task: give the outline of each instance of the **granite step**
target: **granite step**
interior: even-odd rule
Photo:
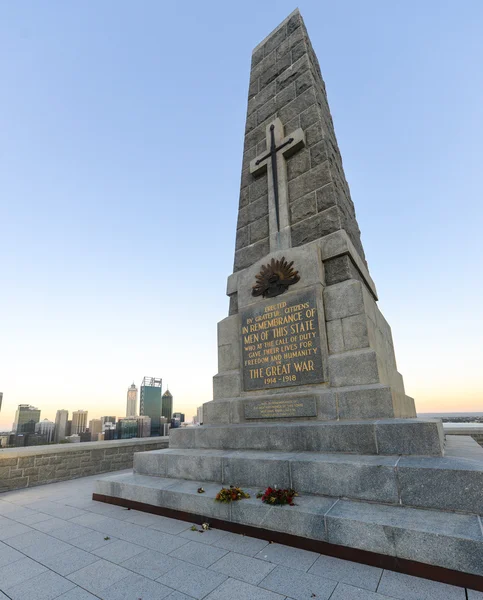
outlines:
[[[183,448],[284,451],[288,452],[309,451],[332,453],[347,453],[373,455],[412,455],[443,456],[444,436],[441,419],[387,419],[382,420],[348,421],[308,421],[265,423],[244,423],[233,425],[214,425],[173,429],[170,433],[170,448]]]
[[[268,486],[283,488],[293,487],[302,493],[379,502],[389,504],[483,514],[483,449],[470,438],[450,436],[447,443],[449,456],[442,457],[390,456],[376,456],[306,452],[291,453],[255,451],[168,449],[139,453],[134,456],[134,472],[146,475],[205,482],[214,481],[227,485],[253,486],[262,489]]]
[[[215,502],[215,497],[221,486],[220,482],[191,481],[160,477],[155,477],[135,473],[115,475],[95,482],[95,493],[107,500],[112,496],[119,503],[137,502],[200,516],[207,520],[214,519],[256,527],[264,530],[281,532],[348,547],[355,548],[457,570],[483,576],[483,536],[480,518],[475,515],[385,505],[352,500],[343,500],[322,496],[300,495],[294,507],[267,506],[256,498],[257,489],[246,488],[252,497],[234,503],[226,504]],[[199,495],[196,489],[204,486],[205,493]]]

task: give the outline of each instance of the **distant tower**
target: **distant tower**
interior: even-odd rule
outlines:
[[[41,410],[27,404],[19,404],[16,412],[14,425],[13,428],[16,434],[25,433],[34,433],[36,424],[40,421],[40,411]]]
[[[160,434],[161,401],[162,385],[162,378],[144,377],[142,382],[140,394],[140,416],[149,416],[151,419],[151,434],[156,436]]]
[[[97,441],[99,436],[102,432],[102,423],[101,419],[91,419],[89,422],[89,430],[91,434],[91,440],[93,441]]]
[[[72,413],[72,420],[71,435],[79,434],[84,432],[87,428],[87,421],[88,411],[83,410],[79,410]]]
[[[1,411],[3,396],[3,392],[0,392],[0,411]]]
[[[163,393],[162,400],[162,416],[166,418],[170,422],[172,418],[173,410],[173,397],[168,388],[164,394]]]
[[[70,434],[67,432],[68,414],[68,410],[60,409],[62,410],[57,410],[55,421],[55,425],[54,440],[57,444],[61,440],[65,439],[65,437]]]
[[[35,428],[35,432],[40,434],[40,435],[45,437],[45,441],[49,443],[52,442],[54,437],[55,423],[45,418],[44,420],[36,424]]]
[[[134,383],[128,388],[127,394],[126,417],[133,416],[137,416],[137,400],[138,390]]]

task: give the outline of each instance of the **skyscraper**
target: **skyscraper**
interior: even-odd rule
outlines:
[[[148,416],[139,416],[137,417],[138,427],[138,437],[149,437],[151,434],[151,418]]]
[[[68,410],[62,409],[57,411],[55,420],[55,424],[54,441],[57,443],[65,438],[71,432],[67,432],[68,414]]]
[[[185,415],[184,413],[177,412],[173,413],[173,419],[177,419],[181,422],[179,423],[184,423],[185,421]]]
[[[137,400],[138,390],[134,383],[128,388],[127,394],[126,417],[137,416]]]
[[[0,411],[1,411],[3,396],[3,392],[0,392]]]
[[[44,437],[46,442],[48,443],[52,442],[54,437],[55,423],[47,419],[45,419],[35,425],[35,432],[39,434]]]
[[[19,404],[16,413],[13,428],[17,434],[24,433],[34,433],[36,424],[40,421],[41,410],[27,404]]]
[[[91,440],[93,441],[97,441],[99,436],[102,432],[102,423],[101,419],[91,419],[89,422],[89,430],[91,434]]]
[[[140,402],[140,414],[143,416],[149,416],[151,419],[151,435],[156,436],[160,434],[160,423],[162,400],[161,402],[162,384],[162,378],[144,377],[141,385]]]
[[[72,416],[72,422],[71,435],[79,434],[85,432],[87,425],[87,421],[88,411],[82,410],[73,411]]]
[[[173,404],[173,397],[168,388],[164,394],[163,393],[162,400],[162,416],[166,418],[169,423],[172,418]]]

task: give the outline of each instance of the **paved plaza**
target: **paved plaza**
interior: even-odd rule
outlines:
[[[92,489],[96,476],[0,494],[0,599],[23,600],[93,600],[97,598],[108,600],[202,600],[285,600],[389,600],[483,600],[482,593],[325,556],[310,552],[218,530],[204,532],[192,531],[189,523],[92,501]]]

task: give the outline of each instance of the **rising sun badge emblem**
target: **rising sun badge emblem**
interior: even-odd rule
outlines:
[[[271,298],[279,295],[285,292],[289,286],[297,283],[300,279],[298,272],[292,268],[293,262],[288,263],[283,256],[279,261],[273,258],[269,264],[263,266],[256,278],[256,284],[252,289],[252,296],[261,296],[265,298]]]

